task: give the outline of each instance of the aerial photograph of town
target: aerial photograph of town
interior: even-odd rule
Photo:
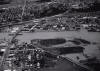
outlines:
[[[100,0],[0,0],[0,71],[100,71]]]

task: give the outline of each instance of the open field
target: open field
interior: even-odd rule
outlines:
[[[96,56],[96,58],[97,56],[99,60],[100,58],[99,54],[100,56],[100,33],[96,32],[91,32],[83,31],[79,32],[75,31],[68,31],[66,32],[42,32],[28,33],[21,33],[24,35],[20,35],[16,37],[19,41],[20,43],[23,42],[28,42],[29,44],[30,40],[35,39],[43,39],[54,38],[58,38],[58,37],[67,39],[76,38],[77,37],[78,38],[82,38],[87,40],[93,43],[94,43],[94,42],[98,44],[93,44],[86,46],[85,47],[85,53],[91,56],[92,55]],[[7,39],[12,37],[7,35],[9,34],[7,33],[0,33],[0,39],[7,38]]]
[[[84,37],[81,36],[84,35],[79,32],[71,31],[67,31],[69,32],[43,32],[29,33],[23,33],[23,35],[20,35],[16,37],[17,40],[18,38],[20,42],[25,42],[23,41],[28,42],[32,39],[44,39],[53,38],[60,37],[68,39],[76,37],[80,37],[84,38],[86,35],[86,33]],[[51,71],[63,71],[67,70],[71,71],[75,70],[76,71],[80,71],[78,69],[74,68],[72,62],[71,64],[69,60],[68,62],[68,60],[64,62],[64,60],[60,59],[59,59],[56,66],[53,68],[45,68],[47,69],[44,68],[39,71],[43,71],[41,70],[46,71],[48,70],[49,71],[53,70]],[[9,33],[0,33],[0,39],[5,38],[9,39],[10,38],[12,37],[8,36]],[[96,41],[93,42],[98,42],[98,44],[100,40]],[[100,35],[99,33],[96,35]],[[90,40],[93,36],[90,38],[89,38]],[[98,36],[97,39],[99,38]],[[84,71],[86,70],[81,70]],[[93,34],[92,32],[91,34]],[[95,37],[94,39],[96,39]],[[70,56],[69,58],[71,58]],[[73,57],[72,58],[73,60]]]
[[[22,41],[28,41],[28,42],[32,39],[42,39],[45,38],[43,39],[50,38],[54,38],[58,37],[67,38],[72,38],[77,37],[81,38],[94,42],[100,43],[100,33],[96,32],[92,32],[80,31],[81,32],[75,31],[68,31],[66,32],[42,32],[28,33],[23,33],[23,35],[22,36],[18,35],[20,36],[16,37]]]
[[[95,42],[97,44],[91,44],[87,46],[84,46],[85,50],[84,49],[84,53],[88,55],[89,56],[96,57],[98,57],[96,58],[100,60],[100,55],[99,57],[100,53],[100,33],[94,32],[80,31],[82,32],[73,31],[70,31],[66,32],[43,32],[29,33],[23,33],[23,35],[19,35],[19,36],[15,38],[19,39],[19,42],[28,42],[29,44],[30,40],[35,39],[43,39],[54,38],[58,38],[58,37],[67,39],[76,38],[77,37],[78,38],[82,38],[87,40],[93,43]],[[82,59],[84,58],[80,55],[82,54],[68,54],[70,55],[65,55],[68,57],[76,61],[76,57],[74,56],[80,56],[81,60]]]

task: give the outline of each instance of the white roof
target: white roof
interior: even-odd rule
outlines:
[[[3,52],[7,50],[5,49],[1,49],[2,52],[3,50]]]

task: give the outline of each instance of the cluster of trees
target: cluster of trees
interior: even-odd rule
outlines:
[[[26,5],[24,15],[24,19],[27,19],[25,20],[32,18],[39,18],[51,16],[65,12],[68,8],[66,7],[68,6],[58,3],[51,3],[49,4],[42,4],[38,5],[30,4]]]

